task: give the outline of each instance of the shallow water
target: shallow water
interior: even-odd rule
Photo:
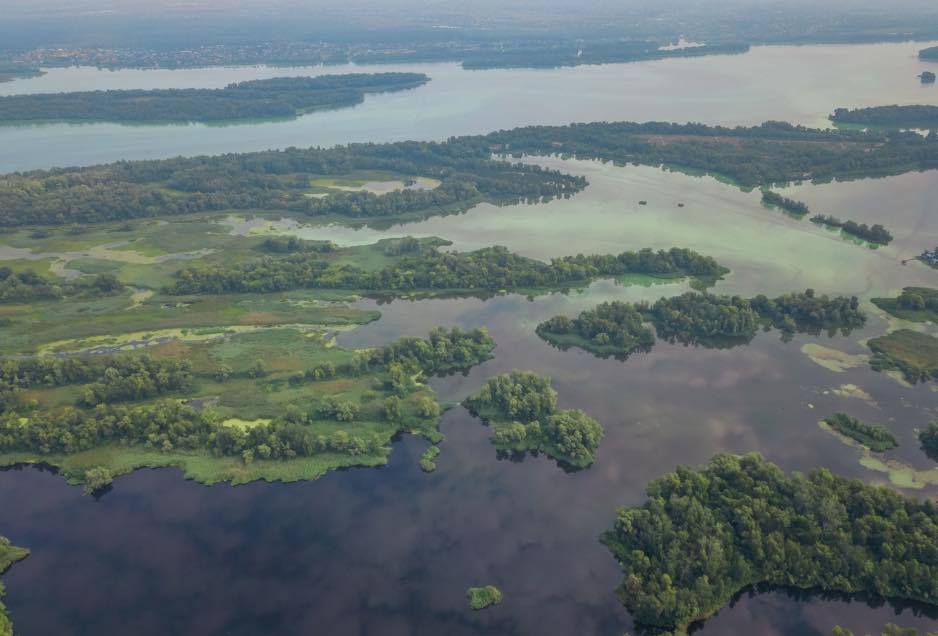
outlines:
[[[430,75],[431,82],[412,91],[366,96],[363,104],[350,108],[309,114],[295,120],[234,125],[131,126],[115,124],[52,124],[0,127],[0,148],[16,148],[16,152],[0,153],[0,172],[135,159],[245,151],[292,146],[329,145],[359,141],[395,141],[407,139],[444,139],[452,135],[477,134],[531,124],[564,124],[575,121],[615,120],[697,122],[726,125],[755,124],[772,119],[823,127],[834,108],[917,103],[938,104],[938,88],[920,85],[917,75],[935,64],[918,60],[916,53],[930,43],[755,47],[747,54],[567,68],[465,71],[455,64],[352,66],[290,68],[247,67],[174,70],[143,70],[101,71],[91,68],[48,69],[46,76],[0,84],[0,94],[48,92],[95,89],[221,87],[231,82],[288,75],[354,72],[414,71]]]

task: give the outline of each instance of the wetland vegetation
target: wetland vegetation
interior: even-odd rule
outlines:
[[[932,501],[905,497],[885,488],[865,485],[861,482],[838,477],[823,469],[804,475],[788,475],[755,453],[741,456],[719,455],[701,469],[683,467],[651,482],[647,488],[648,500],[641,506],[620,509],[613,528],[601,538],[619,562],[625,575],[620,592],[622,601],[639,623],[664,630],[685,630],[691,623],[710,617],[742,589],[762,583],[788,587],[907,600],[938,606],[938,552],[938,509]]]
[[[864,423],[842,412],[838,412],[823,420],[835,431],[852,439],[863,446],[874,452],[882,452],[897,447],[898,443],[894,435],[885,426]]]
[[[907,329],[900,329],[883,336],[870,339],[867,344],[874,354],[870,361],[871,368],[878,371],[898,371],[906,381],[914,384],[938,378],[938,339],[930,335]]]
[[[172,343],[151,349],[151,355],[126,354],[85,359],[65,358],[9,360],[2,362],[2,411],[0,415],[0,465],[39,461],[59,467],[72,482],[91,481],[99,489],[109,478],[142,466],[177,465],[199,481],[314,478],[335,467],[384,464],[390,440],[400,432],[420,434],[435,442],[442,439],[437,429],[441,409],[423,379],[430,375],[466,370],[490,357],[494,344],[484,331],[434,330],[427,339],[403,338],[385,347],[362,351],[339,349],[316,334],[284,329],[227,337],[213,343],[186,345]]]
[[[788,213],[800,218],[808,214],[810,210],[807,205],[802,202],[786,197],[769,190],[762,190],[762,201],[764,205],[781,209]]]
[[[836,124],[850,124],[874,127],[903,128],[919,128],[928,129],[938,127],[938,106],[926,105],[892,105],[852,109],[837,108],[829,119]]]
[[[916,322],[922,322],[929,321],[938,323],[938,290],[925,287],[905,287],[897,298],[872,298],[873,304],[894,316],[901,319]]]
[[[877,245],[887,245],[893,240],[893,236],[883,225],[879,224],[868,225],[864,223],[858,223],[851,220],[843,221],[836,217],[829,215],[819,215],[814,216],[810,219],[812,223],[832,228],[838,228],[847,234],[864,240]]]
[[[918,437],[923,451],[933,460],[938,461],[938,422],[932,420],[929,425],[920,432]]]
[[[362,102],[366,94],[399,91],[417,87],[430,80],[426,75],[417,73],[361,74],[329,75],[313,77],[284,77],[233,83],[221,89],[188,89],[118,90],[27,94],[0,96],[0,124],[41,121],[154,123],[231,122],[254,119],[293,118],[306,112],[352,106]]]
[[[0,536],[0,576],[4,573],[17,562],[26,558],[29,554],[29,550],[12,545],[7,538]],[[0,583],[0,636],[13,636],[13,626],[3,602],[3,598],[5,591],[2,581]]]
[[[516,370],[490,379],[479,391],[465,401],[465,406],[488,423],[493,428],[492,442],[499,450],[523,453],[528,452],[541,452],[563,464],[576,468],[585,468],[593,463],[595,453],[604,435],[603,426],[578,409],[559,410],[557,404],[557,393],[551,388],[549,379],[530,372]]]
[[[788,294],[772,299],[761,295],[751,299],[689,292],[679,296],[660,299],[654,303],[627,303],[612,301],[582,312],[575,320],[564,316],[556,316],[538,325],[537,332],[539,336],[560,347],[577,346],[598,355],[614,354],[623,358],[636,351],[648,351],[655,344],[655,336],[645,323],[653,324],[657,336],[670,342],[720,348],[749,343],[760,329],[776,328],[783,332],[783,338],[789,338],[796,332],[817,334],[824,331],[832,335],[838,332],[846,334],[864,324],[866,319],[857,298],[818,296],[811,289],[799,294]]]
[[[467,599],[470,609],[477,611],[501,603],[503,599],[503,594],[496,586],[489,585],[482,587],[472,587],[468,588],[466,593]]]

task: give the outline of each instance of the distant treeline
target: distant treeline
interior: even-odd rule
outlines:
[[[454,138],[444,142],[403,142],[387,144],[358,144],[328,149],[291,149],[217,156],[124,162],[100,166],[37,171],[0,177],[0,226],[82,223],[227,210],[275,210],[315,216],[332,215],[349,218],[393,217],[408,214],[435,214],[465,207],[482,200],[497,202],[534,201],[573,194],[587,186],[584,178],[492,159],[492,153],[515,156],[555,154],[608,161],[664,166],[720,174],[750,188],[803,180],[844,179],[886,175],[938,167],[938,136],[895,131],[815,130],[774,121],[753,127],[728,128],[691,124],[606,122],[563,126],[534,126],[476,136]],[[356,170],[384,170],[439,179],[442,185],[430,191],[406,190],[379,196],[365,192],[338,193],[321,198],[310,197],[310,178],[315,175],[341,175]]]
[[[582,312],[574,319],[563,316],[556,316],[538,325],[536,332],[544,339],[561,347],[576,346],[600,355],[628,356],[632,352],[649,350],[655,344],[655,337],[645,323],[653,324],[658,337],[670,342],[720,348],[748,343],[760,329],[777,328],[788,338],[795,332],[818,333],[822,331],[846,333],[864,324],[865,317],[856,298],[817,296],[812,289],[800,294],[788,294],[772,299],[760,295],[748,300],[737,296],[722,296],[689,292],[676,297],[662,298],[653,304],[612,301]]]
[[[553,288],[589,282],[597,278],[639,273],[673,277],[718,278],[728,271],[711,258],[689,250],[676,248],[655,252],[649,249],[615,255],[568,256],[554,259],[548,263],[517,255],[500,246],[485,248],[471,252],[444,252],[432,246],[421,249],[418,254],[406,253],[395,262],[377,270],[367,270],[351,264],[335,263],[316,254],[298,253],[280,259],[268,258],[240,265],[184,269],[177,273],[178,280],[167,291],[173,294],[216,294],[236,292],[271,292],[302,288],[343,289],[377,292],[393,292],[427,290],[469,291],[474,290],[514,290],[530,288]]]
[[[918,56],[920,59],[927,60],[938,60],[938,46],[930,47],[920,50]]]
[[[427,75],[416,73],[362,74],[328,75],[313,77],[290,77],[254,80],[231,84],[221,89],[193,88],[189,89],[119,90],[23,94],[0,97],[0,122],[42,121],[182,122],[204,122],[267,118],[292,118],[303,112],[349,106],[361,103],[367,93],[397,91],[417,87],[429,81]]]
[[[835,123],[844,124],[853,124],[869,126],[903,128],[929,128],[938,127],[938,106],[926,105],[890,105],[855,109],[837,108],[829,118]]]

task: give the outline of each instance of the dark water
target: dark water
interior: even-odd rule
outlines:
[[[407,437],[397,444],[388,467],[338,472],[312,483],[206,487],[183,480],[175,470],[144,471],[118,479],[113,490],[97,502],[53,475],[29,468],[0,474],[2,532],[34,554],[7,574],[8,604],[21,634],[140,634],[619,634],[634,627],[613,594],[620,577],[617,565],[596,539],[612,522],[616,507],[642,502],[644,483],[682,463],[700,464],[717,452],[758,450],[788,470],[823,467],[876,482],[886,478],[857,464],[858,453],[817,428],[817,417],[845,407],[858,416],[888,423],[901,442],[895,456],[927,468],[911,429],[926,423],[938,400],[928,387],[908,388],[862,367],[837,375],[813,363],[799,351],[807,336],[785,345],[775,334],[760,335],[751,346],[722,351],[659,344],[652,353],[621,362],[553,349],[533,336],[530,324],[572,302],[587,305],[610,290],[601,283],[580,297],[549,296],[532,302],[518,296],[382,304],[383,320],[342,336],[342,344],[365,345],[402,333],[424,334],[432,324],[488,325],[499,344],[496,358],[467,375],[433,380],[442,400],[457,400],[492,374],[512,368],[535,368],[552,375],[563,407],[581,407],[604,423],[607,435],[591,470],[568,474],[544,456],[515,462],[497,458],[484,426],[458,406],[445,416],[443,449],[436,473],[424,474],[417,464],[426,442]],[[700,633],[825,634],[835,623],[868,630],[892,621],[925,629],[937,622],[912,610],[833,600],[794,600],[781,591],[744,597],[704,625]],[[505,592],[504,604],[475,614],[465,609],[465,587],[493,583]],[[845,381],[862,385],[879,405],[823,394],[822,389]],[[856,348],[856,335],[822,342],[846,349]],[[620,295],[649,293],[632,287],[617,289]]]

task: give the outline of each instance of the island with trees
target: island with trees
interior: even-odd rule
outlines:
[[[0,576],[4,573],[17,562],[26,558],[29,554],[29,550],[12,545],[7,538],[0,536]],[[0,636],[13,636],[13,626],[3,601],[5,590],[1,581],[0,584]]]
[[[176,275],[176,281],[165,290],[171,294],[216,294],[238,292],[273,292],[294,289],[341,289],[372,293],[425,291],[454,293],[479,291],[555,289],[586,284],[598,278],[620,277],[629,274],[646,274],[663,278],[690,278],[707,283],[717,280],[729,271],[711,258],[686,249],[677,248],[655,251],[648,249],[614,255],[581,255],[555,258],[549,263],[516,255],[500,245],[468,252],[449,252],[438,249],[447,242],[438,239],[408,242],[409,247],[402,250],[394,239],[380,243],[387,249],[388,265],[379,269],[367,269],[347,260],[348,250],[335,251],[330,257],[315,253],[299,253],[280,258],[267,258],[242,264],[182,269]]]
[[[124,286],[112,273],[104,273],[71,281],[56,280],[29,270],[14,272],[10,267],[0,266],[0,303],[17,303],[68,298],[90,298],[118,293],[124,290]]]
[[[437,429],[442,409],[424,379],[429,376],[466,370],[490,357],[495,344],[484,330],[435,329],[427,339],[402,338],[387,346],[359,351],[338,348],[315,332],[281,327],[188,343],[172,342],[150,348],[148,354],[13,358],[0,361],[0,465],[40,462],[57,467],[72,483],[85,483],[91,492],[106,486],[114,477],[141,467],[177,466],[200,482],[315,479],[333,468],[378,465],[386,463],[392,437],[403,432],[421,435],[435,443],[443,439]]]
[[[41,76],[45,73],[37,67],[21,63],[5,61],[0,61],[0,83],[9,82],[20,79],[27,79]]]
[[[709,618],[742,590],[760,584],[844,594],[861,594],[938,606],[938,509],[933,502],[906,497],[888,489],[836,476],[823,469],[804,475],[788,475],[755,453],[741,456],[719,455],[703,468],[682,467],[648,484],[648,500],[640,506],[620,509],[613,528],[601,537],[621,566],[625,577],[619,592],[622,602],[640,625],[683,633],[692,623]]]
[[[466,596],[470,609],[477,611],[501,603],[503,599],[503,594],[497,587],[490,585],[482,587],[471,587],[467,589]]]
[[[27,122],[59,121],[68,122],[174,123],[203,122],[234,122],[240,120],[291,118],[313,111],[353,106],[362,102],[367,94],[393,92],[415,88],[429,81],[429,77],[420,73],[361,73],[310,77],[286,77],[245,81],[231,84],[221,89],[196,88],[180,89],[82,91],[62,93],[35,93],[0,96],[0,125]]]
[[[669,342],[720,348],[749,343],[760,329],[776,328],[782,331],[785,339],[797,332],[817,334],[823,331],[848,333],[864,324],[866,319],[857,298],[818,296],[811,289],[799,294],[788,294],[772,299],[760,295],[748,300],[741,297],[689,292],[678,296],[660,299],[654,303],[627,303],[612,301],[584,311],[575,320],[564,316],[556,316],[538,325],[536,332],[544,339],[561,348],[575,346],[601,356],[613,355],[625,359],[631,353],[650,350],[655,342],[655,336],[645,323],[653,324],[657,336]]]
[[[918,76],[922,84],[931,84],[935,83],[936,79],[936,73],[929,71],[924,71]]]
[[[914,128],[929,129],[938,127],[938,106],[928,105],[891,105],[855,109],[837,108],[828,118],[834,123],[883,128]]]
[[[465,210],[479,202],[512,203],[570,196],[586,187],[586,179],[524,163],[524,155],[554,155],[658,166],[719,175],[747,188],[809,180],[852,179],[895,174],[938,167],[938,136],[896,131],[816,130],[774,121],[753,127],[726,128],[692,124],[604,122],[563,126],[533,126],[476,136],[456,137],[444,142],[402,142],[382,144],[355,144],[332,148],[291,149],[215,156],[122,162],[84,168],[66,168],[0,176],[0,226],[83,224],[146,217],[243,210],[276,212],[304,217],[363,221],[422,217]],[[383,170],[439,180],[438,187],[426,190],[403,189],[385,194],[362,191],[324,191],[311,185],[315,179],[346,175],[357,170]],[[508,155],[523,159],[521,163],[503,160]]]
[[[493,430],[492,442],[499,450],[517,452],[541,452],[567,466],[574,468],[584,468],[593,464],[595,452],[604,435],[602,426],[579,409],[559,410],[557,404],[557,393],[551,388],[549,379],[528,371],[515,371],[489,379],[478,393],[465,400],[464,404],[473,413],[489,423]]]
[[[874,224],[871,226],[864,223],[857,223],[851,220],[843,221],[836,217],[829,215],[819,215],[814,216],[810,219],[812,223],[832,228],[839,228],[846,234],[853,236],[877,245],[888,245],[893,239],[893,235],[880,224]]]
[[[870,361],[871,367],[877,371],[898,371],[906,381],[914,384],[938,378],[938,339],[930,335],[908,329],[900,329],[879,337],[870,339],[867,344],[874,354]]]
[[[800,218],[810,213],[809,207],[804,203],[781,195],[775,192],[768,190],[762,190],[762,202],[765,206],[778,208],[790,214]]]
[[[881,452],[897,447],[898,443],[893,434],[885,427],[875,424],[866,424],[842,412],[838,412],[823,420],[833,430],[853,440],[872,451]]]
[[[938,421],[931,421],[927,427],[920,431],[919,438],[923,452],[933,460],[938,461]]]
[[[929,321],[938,323],[938,289],[922,287],[905,287],[897,298],[872,298],[873,304],[895,317],[914,322],[924,322]]]

